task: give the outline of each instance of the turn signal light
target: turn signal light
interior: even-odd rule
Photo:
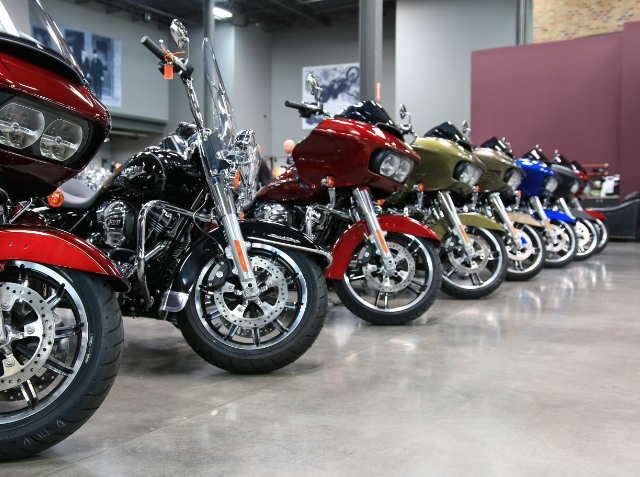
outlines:
[[[239,182],[240,178],[240,173],[239,169],[237,170],[236,170],[234,182],[234,189],[238,187]]]
[[[419,190],[420,192],[424,192],[425,188],[424,182],[420,182],[419,186]]]
[[[57,189],[51,194],[47,197],[48,203],[53,207],[58,207],[62,204],[64,200],[64,196],[62,192],[61,191]]]
[[[384,199],[381,199],[376,201],[378,205],[382,206],[384,202]]]
[[[332,176],[328,176],[326,181],[329,188],[331,188],[335,187],[335,178]]]

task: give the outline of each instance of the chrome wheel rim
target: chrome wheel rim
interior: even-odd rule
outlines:
[[[249,252],[250,260],[261,291],[258,302],[249,302],[234,293],[239,287],[236,276],[230,275],[226,282],[236,287],[232,288],[224,284],[221,289],[212,293],[206,291],[206,285],[215,273],[218,259],[214,258],[203,268],[196,283],[194,296],[196,309],[200,322],[209,335],[222,345],[239,350],[261,350],[276,345],[291,336],[301,323],[307,307],[307,283],[298,265],[286,252],[264,244],[253,244]]]
[[[432,257],[423,243],[410,235],[389,233],[386,239],[388,247],[394,258],[400,278],[392,279],[392,283],[387,287],[381,286],[382,282],[380,272],[382,264],[378,255],[374,251],[370,264],[360,265],[358,261],[364,257],[365,250],[369,250],[364,242],[355,250],[344,276],[343,281],[350,294],[365,307],[380,312],[391,313],[402,312],[412,307],[428,294],[434,279],[434,269]]]
[[[539,235],[527,225],[523,224],[516,224],[516,229],[519,235],[528,245],[526,254],[513,254],[508,247],[509,266],[508,270],[512,273],[523,274],[535,269],[541,262],[543,257],[542,248],[544,245]]]
[[[575,236],[570,229],[570,225],[565,222],[559,222],[557,223],[551,223],[553,237],[552,241],[547,241],[546,249],[547,249],[548,254],[546,262],[560,262],[573,252],[573,248],[576,246],[575,241]]]
[[[597,233],[594,226],[590,221],[584,220],[578,220],[575,227],[578,250],[577,255],[582,256],[587,255],[593,251],[598,245],[597,238]]]
[[[16,362],[12,368],[20,364],[28,379],[13,378],[14,383],[6,383],[6,350],[0,349],[3,365],[0,383],[5,385],[0,394],[0,424],[6,424],[27,418],[48,408],[66,391],[78,375],[86,356],[89,339],[88,323],[85,307],[76,291],[67,279],[49,267],[27,261],[7,261],[0,284],[5,291],[23,291],[22,298],[15,301],[9,308],[9,326],[15,334],[23,333],[24,338],[13,340],[9,344]],[[37,347],[32,336],[40,329],[36,323],[28,301],[36,296],[35,304],[42,298],[47,304],[41,312],[42,325],[47,329],[38,336],[42,346]],[[13,271],[17,272],[16,280],[7,280],[7,276]],[[25,291],[31,289],[32,295]]]

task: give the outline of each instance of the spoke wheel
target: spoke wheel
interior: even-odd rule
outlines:
[[[48,448],[74,432],[92,415],[107,395],[118,369],[123,338],[121,317],[117,300],[106,278],[77,271],[23,261],[7,261],[0,277],[0,308],[2,312],[4,332],[0,337],[0,461],[23,457]]]
[[[553,231],[550,237],[548,231],[546,237],[546,244],[547,256],[545,262],[545,268],[561,268],[573,261],[577,252],[577,241],[573,226],[565,221],[557,220],[550,220]]]
[[[417,318],[426,312],[434,302],[441,283],[440,265],[435,249],[430,241],[421,237],[388,232],[386,242],[395,262],[396,270],[395,274],[390,274],[384,267],[379,257],[372,246],[363,241],[355,250],[343,278],[335,283],[336,292],[347,308],[359,317],[371,323],[381,325],[398,325],[407,323]]]
[[[249,300],[242,294],[239,279],[230,273],[225,282],[213,290],[211,286],[223,263],[220,257],[211,257],[203,267],[184,310],[179,316],[180,328],[188,343],[203,359],[216,366],[232,372],[257,374],[270,372],[289,364],[302,355],[311,345],[321,330],[326,312],[327,300],[326,285],[322,271],[312,259],[293,251],[255,243],[249,251],[250,261],[261,293],[255,300]]]
[[[440,255],[442,266],[443,279],[442,290],[451,296],[462,299],[477,299],[488,295],[497,289],[501,283],[505,280],[508,268],[508,260],[506,248],[502,240],[494,231],[477,227],[470,227],[466,233],[475,251],[475,257],[467,257],[462,247],[457,241],[457,237],[450,233],[444,237]]]
[[[593,221],[590,220],[578,219],[575,226],[575,230],[577,241],[577,249],[575,260],[580,261],[585,260],[596,253],[599,240],[599,236]]]
[[[506,245],[509,262],[507,280],[512,281],[525,281],[537,276],[544,267],[546,255],[545,242],[540,232],[535,227],[525,224],[514,224],[522,242],[521,246],[517,247],[510,243]]]

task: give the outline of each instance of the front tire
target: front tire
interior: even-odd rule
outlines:
[[[105,276],[24,261],[11,261],[6,263],[0,278],[3,293],[18,293],[26,299],[7,303],[6,295],[2,299],[5,321],[15,338],[0,348],[0,355],[4,355],[0,379],[3,390],[0,394],[0,461],[24,458],[44,450],[60,442],[78,430],[95,412],[105,399],[114,381],[119,367],[124,339],[122,318],[116,296]],[[32,309],[34,304],[40,309],[37,317]],[[11,376],[7,373],[21,371]]]
[[[577,250],[575,258],[576,261],[582,261],[587,259],[594,255],[597,251],[597,247],[599,242],[599,235],[593,221],[582,219],[577,219],[574,229],[576,233],[577,246]]]
[[[545,240],[541,233],[537,228],[527,224],[514,224],[519,231],[526,243],[524,254],[519,251],[514,254],[511,250],[507,250],[509,257],[509,265],[506,280],[511,281],[527,281],[538,275],[544,267],[546,256]]]
[[[546,245],[547,251],[547,257],[545,263],[545,268],[560,268],[565,266],[573,261],[577,252],[577,241],[573,226],[565,221],[557,220],[550,220],[555,236],[553,241],[546,237],[547,241]]]
[[[396,262],[397,276],[388,278],[383,276],[384,270],[372,246],[368,246],[366,242],[362,242],[356,249],[343,278],[335,281],[335,290],[343,304],[358,317],[374,325],[404,325],[422,316],[433,304],[441,285],[441,271],[437,253],[431,241],[422,237],[389,232],[385,240]],[[373,254],[369,262],[367,254]]]
[[[211,364],[227,371],[240,374],[265,374],[279,369],[292,363],[304,354],[314,342],[322,329],[326,315],[328,296],[323,272],[314,260],[298,252],[286,248],[278,249],[271,246],[254,244],[248,252],[259,286],[265,287],[259,298],[262,303],[272,307],[274,311],[268,313],[253,302],[246,305],[234,294],[237,277],[230,275],[227,282],[231,286],[224,290],[225,285],[213,292],[207,291],[207,286],[218,271],[220,259],[214,256],[203,269],[191,293],[187,304],[178,317],[179,327],[188,344],[198,355]]]
[[[598,244],[596,251],[596,254],[598,254],[604,250],[607,246],[609,242],[609,235],[607,227],[605,222],[600,219],[595,219],[595,226],[598,232],[599,239]]]

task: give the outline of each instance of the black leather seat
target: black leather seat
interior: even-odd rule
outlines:
[[[640,238],[640,232],[639,228],[640,224],[640,199],[628,196],[622,204],[616,206],[603,208],[592,208],[591,210],[597,211],[603,214],[607,219],[607,227],[609,232],[610,238],[614,239],[629,240],[635,240]]]
[[[95,204],[101,193],[101,189],[94,191],[78,179],[71,179],[59,187],[65,197],[60,207],[62,209],[89,209]]]

